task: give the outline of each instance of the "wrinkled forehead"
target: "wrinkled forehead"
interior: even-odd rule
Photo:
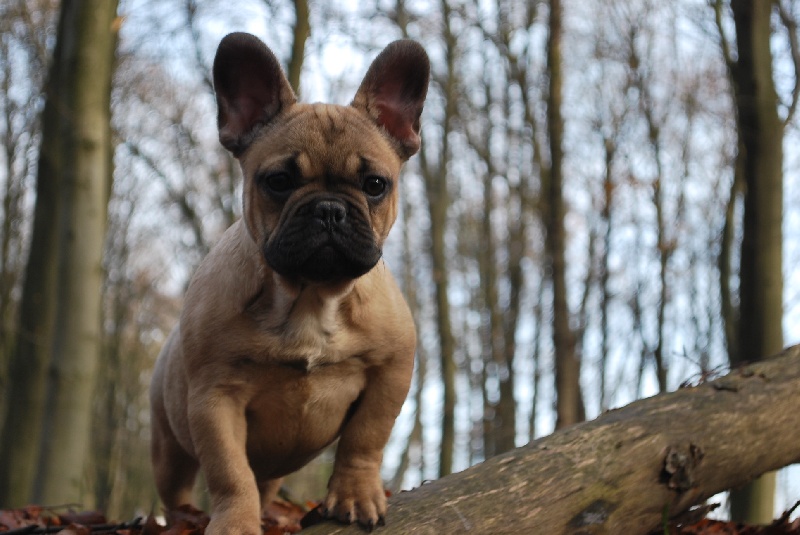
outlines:
[[[248,176],[288,160],[294,161],[304,176],[316,176],[333,173],[347,176],[367,172],[393,177],[399,173],[401,161],[386,137],[372,121],[361,112],[352,107],[327,104],[298,104],[289,109],[262,133],[242,156],[242,166]]]

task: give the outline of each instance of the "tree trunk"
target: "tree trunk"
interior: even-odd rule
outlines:
[[[446,66],[447,72],[442,87],[446,101],[441,138],[441,150],[435,160],[435,165],[430,161],[425,143],[420,150],[419,161],[425,184],[430,222],[430,250],[433,282],[435,286],[436,314],[436,324],[438,333],[443,394],[439,472],[440,476],[451,474],[455,444],[455,406],[456,402],[455,385],[456,366],[455,361],[455,343],[452,331],[448,291],[449,281],[447,266],[445,237],[448,208],[450,204],[447,181],[447,163],[451,157],[448,138],[453,129],[453,124],[456,114],[456,37],[450,29],[450,8],[444,0],[441,5],[443,13]]]
[[[600,411],[608,411],[607,388],[608,365],[611,343],[609,314],[612,297],[612,291],[609,284],[611,270],[612,224],[612,207],[615,197],[615,186],[613,167],[617,149],[615,140],[609,137],[604,137],[604,154],[603,197],[600,215],[603,227],[603,249],[599,284],[601,293],[600,302],[600,309],[601,329],[599,383]]]
[[[555,355],[555,368],[557,429],[582,421],[585,417],[580,382],[580,358],[576,351],[575,336],[570,325],[570,317],[567,294],[565,253],[566,239],[564,220],[566,209],[563,197],[563,151],[562,147],[564,123],[561,113],[562,90],[561,53],[562,25],[562,9],[561,0],[551,0],[550,5],[547,68],[549,76],[549,93],[547,105],[548,130],[550,151],[550,167],[545,186],[546,208],[546,249],[550,266],[553,297],[553,340]]]
[[[0,11],[0,96],[0,141],[3,164],[0,197],[0,210],[2,217],[0,224],[0,392],[8,392],[9,364],[17,342],[20,298],[30,241],[29,224],[33,218],[33,211],[28,209],[28,199],[33,198],[29,180],[34,177],[38,146],[41,141],[41,109],[39,96],[45,89],[49,51],[45,43],[54,31],[57,21],[57,6],[55,2],[3,2]],[[0,437],[8,399],[3,395],[0,401]],[[22,99],[16,90],[21,87],[31,88],[32,93]]]
[[[499,443],[505,430],[503,416],[499,414],[503,401],[501,392],[499,401],[492,404],[487,388],[492,375],[498,379],[498,386],[502,380],[503,354],[501,325],[502,321],[498,305],[498,288],[495,243],[491,221],[493,206],[492,178],[495,173],[487,150],[484,162],[487,167],[487,172],[483,182],[483,215],[480,232],[482,241],[477,252],[480,277],[481,296],[483,301],[482,320],[483,357],[482,368],[484,373],[480,374],[483,405],[483,454],[486,459],[511,448],[499,449]],[[488,138],[485,144],[490,145]]]
[[[52,60],[44,92],[46,97],[42,120],[42,138],[39,150],[36,186],[37,195],[29,256],[26,267],[19,313],[18,331],[9,363],[7,403],[0,449],[0,503],[8,507],[22,506],[30,501],[46,395],[47,367],[50,361],[55,321],[58,256],[57,239],[59,223],[63,205],[60,195],[63,179],[58,170],[62,168],[64,139],[61,134],[61,113],[66,95],[61,89],[61,81],[68,69],[61,61]],[[58,39],[53,58],[59,58],[64,52],[65,45]],[[59,36],[66,21],[62,19],[59,25]]]
[[[456,368],[454,356],[455,342],[452,331],[448,292],[449,282],[445,241],[448,209],[450,202],[447,181],[447,163],[450,157],[448,136],[453,129],[453,121],[456,115],[455,38],[450,29],[450,9],[445,0],[441,5],[445,24],[443,32],[445,41],[447,75],[440,87],[446,96],[441,138],[441,149],[432,160],[429,156],[424,134],[418,157],[420,172],[424,181],[430,227],[430,244],[427,251],[430,256],[432,277],[435,290],[435,305],[436,327],[439,344],[439,363],[443,392],[439,465],[439,476],[451,473],[455,442],[455,382]],[[401,31],[404,38],[408,37],[408,26],[410,18],[404,0],[397,0],[391,18]],[[420,343],[418,350],[420,367],[418,388],[422,389],[425,378],[427,357]],[[424,455],[420,455],[420,471],[424,473]],[[420,416],[421,407],[418,403],[416,419]],[[420,441],[420,448],[424,450],[424,441]],[[409,304],[416,300],[415,293]],[[419,430],[415,421],[415,432]],[[412,306],[412,311],[420,308]]]
[[[494,338],[502,341],[502,352],[499,356],[500,366],[504,373],[500,378],[500,399],[498,405],[498,412],[501,424],[498,430],[496,442],[497,454],[512,450],[516,445],[517,421],[517,404],[515,396],[516,385],[515,360],[517,348],[516,340],[524,288],[523,264],[525,256],[527,232],[525,223],[529,204],[526,194],[526,181],[528,177],[519,176],[519,183],[513,184],[509,180],[507,167],[515,165],[513,161],[507,161],[505,173],[509,191],[507,202],[510,217],[506,239],[506,275],[508,287],[508,300],[504,314],[496,287],[502,282],[497,268],[493,269],[496,280],[493,284],[495,288],[495,302],[492,306],[498,333]],[[505,116],[511,116],[510,99],[507,93],[502,102]],[[514,135],[512,125],[506,124],[506,137],[512,140]],[[512,207],[516,201],[518,213],[514,214]],[[491,261],[499,262],[494,253]],[[507,91],[511,91],[509,83]],[[505,159],[510,160],[510,154]]]
[[[647,534],[655,530],[664,531],[664,522],[679,519],[689,508],[722,491],[745,483],[762,473],[800,461],[800,441],[788,430],[800,428],[800,346],[793,346],[776,357],[748,365],[714,381],[645,399],[606,413],[595,420],[567,428],[471,468],[391,498],[387,526],[381,529],[381,534],[502,533],[623,533],[627,535]],[[359,533],[361,528],[328,523],[303,531],[309,535]],[[768,451],[763,448],[763,436],[771,437]]]
[[[484,404],[484,439],[484,459],[515,448],[516,424],[516,404],[514,396],[513,343],[514,332],[507,332],[500,297],[500,273],[498,255],[499,244],[492,223],[495,204],[493,186],[493,178],[502,174],[495,168],[492,148],[491,126],[487,135],[470,142],[486,167],[483,183],[483,216],[480,229],[482,241],[477,251],[483,307],[483,341],[484,353],[482,385]],[[488,402],[487,378],[496,377],[499,393],[499,397],[495,403]],[[491,101],[490,80],[486,80],[484,87],[487,102]],[[522,260],[508,257],[509,266],[513,266],[512,262]],[[511,226],[506,239],[511,240]],[[511,289],[512,295],[514,290],[520,291],[518,287]],[[512,314],[510,305],[506,313]]]
[[[50,379],[34,499],[42,503],[62,503],[80,501],[84,474],[84,462],[89,451],[91,403],[101,346],[100,312],[103,274],[101,261],[106,223],[106,208],[110,157],[110,95],[116,37],[115,21],[117,0],[67,0],[62,3],[61,20],[58,37],[59,53],[52,61],[61,65],[54,83],[58,91],[58,133],[63,142],[60,166],[52,170],[60,176],[63,208],[56,223],[59,227],[56,246],[59,272],[56,313],[50,370]]]
[[[730,71],[737,114],[737,126],[739,141],[736,168],[742,174],[745,187],[743,239],[741,247],[739,337],[737,350],[733,355],[746,356],[772,354],[782,346],[782,205],[783,126],[778,114],[778,100],[772,75],[771,33],[770,20],[773,3],[750,0],[732,0],[731,5],[735,26],[738,56]],[[773,517],[775,481],[774,473],[731,495],[731,513],[734,520],[762,523],[769,522]]]
[[[440,345],[440,366],[443,388],[443,398],[440,453],[439,462],[439,477],[451,473],[455,443],[455,378],[456,370],[454,358],[455,344],[452,332],[448,291],[449,279],[447,273],[445,244],[446,216],[448,203],[446,189],[436,184],[435,188],[441,193],[432,200],[429,194],[431,225],[431,256],[435,290],[437,318],[437,327]],[[442,173],[432,179],[442,183],[446,182],[446,174]]]

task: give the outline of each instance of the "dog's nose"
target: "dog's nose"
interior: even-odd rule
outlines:
[[[335,200],[323,200],[318,202],[314,208],[314,217],[327,225],[338,224],[342,223],[346,217],[346,206],[342,202]]]

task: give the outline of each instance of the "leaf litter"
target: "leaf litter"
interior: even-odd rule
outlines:
[[[57,513],[58,507],[47,507],[34,505],[16,509],[0,510],[0,533],[4,535],[38,535],[42,534],[73,535],[203,535],[210,518],[205,512],[187,505],[169,513],[166,526],[159,523],[154,515],[136,518],[128,522],[109,522],[102,513],[95,511],[76,511],[70,508],[65,512]],[[800,506],[799,502],[768,526],[755,526],[704,518],[689,525],[675,526],[666,526],[656,533],[667,535],[800,535],[800,518],[790,520],[791,513]],[[283,500],[277,500],[268,506],[262,518],[263,535],[288,535],[300,532],[303,526],[307,527],[322,521],[318,503],[308,502],[302,505]],[[513,515],[509,515],[509,533],[514,533]]]

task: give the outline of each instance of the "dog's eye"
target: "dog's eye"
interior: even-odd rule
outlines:
[[[289,174],[285,172],[277,172],[263,176],[260,181],[262,185],[268,193],[277,194],[279,195],[288,193],[290,191],[294,188],[294,182]]]
[[[378,176],[368,176],[364,181],[362,187],[363,191],[370,197],[379,197],[386,192],[388,184],[385,178]]]

